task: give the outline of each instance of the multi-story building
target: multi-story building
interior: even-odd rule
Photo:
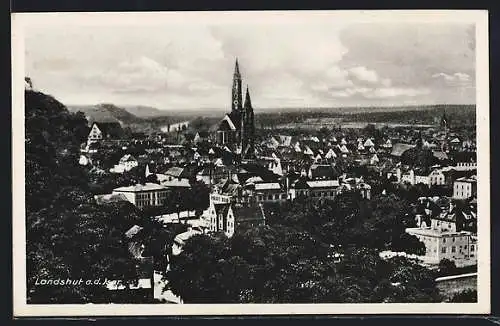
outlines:
[[[216,204],[211,199],[208,209],[203,213],[204,218],[209,221],[209,232],[223,232],[226,236],[230,237],[234,234],[235,228],[235,220],[233,210],[233,205],[230,203],[220,203]]]
[[[278,182],[270,182],[266,183],[256,183],[253,190],[251,194],[255,202],[259,203],[270,202],[282,202],[286,201],[288,196],[287,193]]]
[[[456,180],[453,185],[453,197],[456,199],[469,199],[477,196],[477,179],[475,175],[469,178],[462,177]]]
[[[469,231],[465,231],[462,223],[457,220],[460,215],[450,205],[450,209],[430,219],[430,226],[425,223],[421,223],[418,227],[405,229],[408,234],[416,236],[419,240],[425,244],[426,250],[426,254],[422,257],[423,261],[429,264],[438,264],[443,259],[448,259],[454,261],[457,266],[475,265],[477,261],[477,238],[475,234]]]
[[[209,207],[203,212],[202,217],[203,220],[207,221],[209,232],[223,232],[227,237],[232,237],[238,228],[247,228],[265,224],[265,218],[263,204],[253,205],[244,205],[228,201],[211,195]]]
[[[340,185],[339,180],[319,180],[309,181],[305,179],[301,178],[291,185],[290,189],[288,191],[288,199],[293,200],[298,197],[313,198],[324,198],[333,199],[337,195],[337,191]]]
[[[168,192],[167,188],[158,184],[152,183],[146,183],[144,184],[139,184],[132,186],[120,187],[113,190],[112,194],[121,194],[130,202],[140,209],[147,207],[157,206],[155,207],[163,206]]]

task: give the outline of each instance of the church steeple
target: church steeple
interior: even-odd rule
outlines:
[[[249,158],[254,157],[254,138],[255,134],[254,117],[254,113],[251,101],[249,90],[247,85],[246,92],[243,112],[242,127],[242,153],[244,157]]]
[[[249,111],[250,109],[253,113],[253,110],[250,97],[249,90],[248,86],[247,85],[246,92],[246,93],[244,105],[245,112]]]
[[[236,58],[235,63],[235,65],[234,76],[238,78],[241,78],[240,71],[239,72],[239,67],[238,58]]]
[[[240,73],[238,60],[236,57],[235,67],[233,77],[232,98],[232,111],[240,113],[242,110],[242,104],[241,75]]]

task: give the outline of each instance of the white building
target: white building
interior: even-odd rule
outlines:
[[[419,240],[425,244],[426,250],[426,254],[422,257],[424,262],[431,264],[438,264],[443,259],[453,260],[458,267],[477,264],[477,239],[476,235],[470,232],[457,229],[456,216],[450,206],[450,211],[443,212],[438,216],[431,219],[431,225],[429,226],[421,222],[419,227],[405,229],[408,234],[416,236]]]
[[[203,212],[203,218],[208,221],[209,226],[208,229],[211,232],[224,232],[225,236],[232,237],[235,230],[235,221],[233,209],[231,203],[215,203],[211,199],[208,209]]]
[[[167,195],[168,190],[164,187],[160,185],[153,183],[148,183],[144,184],[139,184],[132,186],[120,187],[113,190],[112,194],[123,194],[127,200],[136,206],[140,209],[151,206],[163,206],[165,200]]]
[[[463,177],[456,180],[455,181],[453,185],[453,197],[456,199],[468,199],[477,196],[477,180],[476,176],[472,176],[471,178],[467,178]]]
[[[289,188],[288,195],[289,199],[293,200],[298,197],[315,198],[326,198],[331,199],[335,198],[338,189],[340,184],[338,180],[320,180],[310,181],[299,179]]]

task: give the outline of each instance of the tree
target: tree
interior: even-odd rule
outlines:
[[[115,204],[100,206],[93,201],[86,172],[78,163],[80,145],[85,139],[88,133],[87,121],[81,113],[73,114],[54,98],[41,93],[27,90],[25,94],[26,196],[27,303],[69,303],[108,302],[112,299],[107,289],[102,285],[93,285],[81,284],[70,286],[41,286],[37,283],[44,279],[82,280],[97,279],[116,279],[131,283],[138,279],[134,261],[129,253],[124,233],[140,218],[132,207]]]
[[[420,147],[416,146],[418,147],[411,148],[402,153],[401,158],[401,163],[407,165],[414,167],[418,167],[428,169],[437,163],[437,159],[434,156],[432,150]]]
[[[426,251],[425,244],[419,240],[416,236],[409,234],[405,232],[400,235],[400,237],[393,240],[391,246],[393,251],[400,252],[404,252],[410,254],[421,255],[425,255]]]
[[[229,239],[222,235],[210,236],[204,235],[194,236],[187,241],[181,254],[172,260],[172,269],[167,275],[172,291],[189,303],[217,302],[232,303],[254,302],[267,303],[390,302],[438,302],[440,298],[434,282],[435,275],[427,269],[408,259],[399,258],[388,261],[382,260],[375,249],[352,247],[339,251],[343,254],[339,263],[330,258],[331,248],[309,233],[281,225],[271,226],[267,225],[248,230],[242,233],[238,231]]]
[[[452,275],[456,272],[457,268],[455,262],[451,260],[444,258],[439,263],[438,267],[439,273],[441,276],[445,276]]]

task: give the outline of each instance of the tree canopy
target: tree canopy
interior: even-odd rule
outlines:
[[[266,208],[268,225],[244,231],[237,230],[234,236],[229,239],[222,235],[214,237],[206,235],[194,236],[187,241],[181,254],[172,260],[172,269],[167,274],[170,288],[187,303],[213,302],[226,303],[290,303],[383,302],[436,302],[441,299],[434,283],[435,273],[406,258],[383,260],[378,254],[381,249],[409,251],[416,247],[419,254],[425,253],[425,246],[404,232],[405,227],[411,222],[405,214],[408,208],[405,202],[392,195],[376,197],[372,202],[362,200],[354,193],[341,195],[334,201],[299,201],[286,205],[271,205]]]
[[[128,202],[111,203],[99,205],[94,201],[90,191],[88,175],[78,163],[80,143],[85,140],[88,130],[86,118],[81,114],[69,112],[65,106],[50,96],[35,91],[25,91],[25,101],[26,137],[25,141],[26,159],[26,238],[27,260],[27,298],[29,303],[66,303],[109,302],[113,300],[112,296],[102,284],[90,286],[84,283],[72,286],[39,286],[41,280],[55,279],[72,280],[121,280],[125,282],[135,282],[137,278],[136,261],[131,257],[125,232],[135,224],[148,224],[141,212]]]

